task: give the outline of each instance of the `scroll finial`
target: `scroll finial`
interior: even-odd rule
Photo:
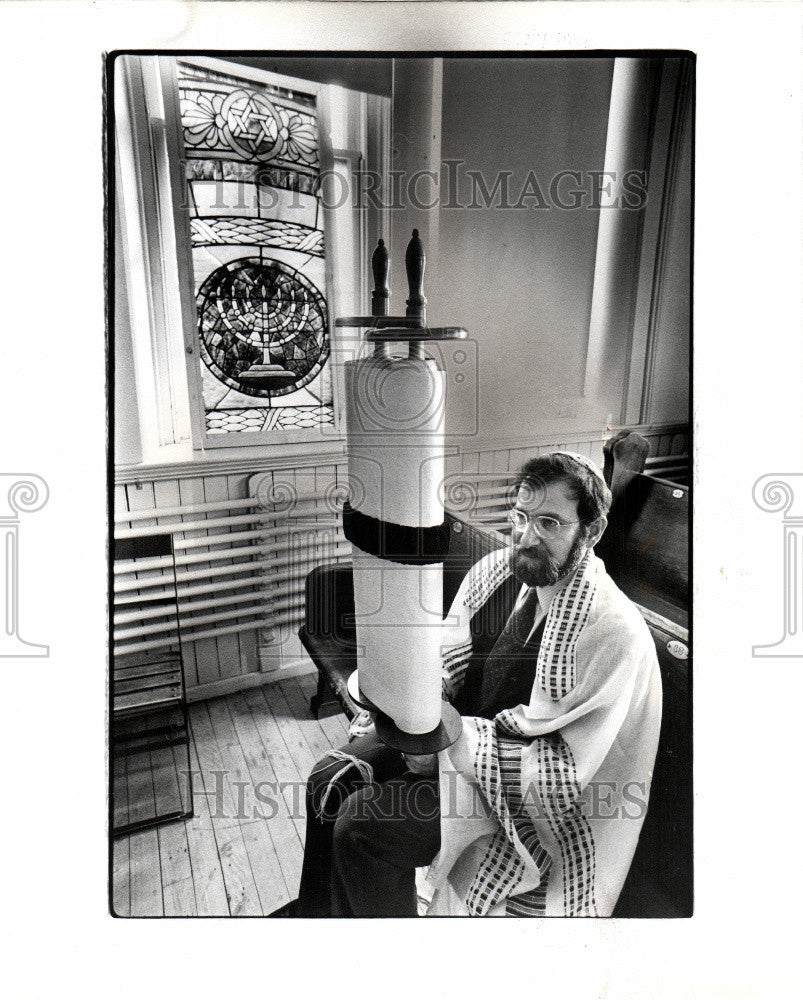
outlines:
[[[389,316],[388,311],[388,300],[390,293],[387,281],[389,268],[389,255],[384,240],[379,239],[371,260],[375,287],[372,294],[372,316],[339,316],[335,321],[335,327],[367,327],[366,341],[374,344],[375,356],[388,357],[387,347],[393,342],[408,342],[410,358],[424,358],[423,345],[427,341],[465,339],[468,332],[461,327],[426,327],[426,299],[423,293],[423,280],[426,258],[418,230],[414,229],[405,254],[405,261],[410,293],[406,303],[406,316]]]
[[[388,302],[390,295],[390,290],[388,285],[389,255],[383,239],[380,238],[372,256],[371,263],[375,287],[372,292],[372,316],[388,316]]]
[[[424,248],[419,236],[418,230],[414,229],[406,251],[405,260],[409,289],[409,297],[406,303],[406,316],[416,318],[421,326],[426,326],[426,307],[427,301],[423,293],[423,278],[426,260]]]

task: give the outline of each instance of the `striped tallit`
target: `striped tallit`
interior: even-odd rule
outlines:
[[[494,719],[464,718],[462,738],[441,755],[441,850],[428,871],[429,913],[592,916],[611,914],[632,858],[646,809],[660,725],[660,678],[653,641],[638,611],[609,578],[601,561],[590,552],[565,586],[555,594],[548,608],[530,703],[505,710]],[[508,550],[498,550],[475,565],[460,589],[445,624],[443,655],[445,690],[451,695],[458,688],[471,655],[470,619],[510,574]]]

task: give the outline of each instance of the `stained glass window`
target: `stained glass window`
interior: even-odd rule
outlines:
[[[201,384],[207,434],[220,435],[314,428],[334,423],[324,265],[325,245],[318,188],[320,164],[315,94],[243,79],[179,62],[179,93],[190,215],[193,271],[201,362]]]

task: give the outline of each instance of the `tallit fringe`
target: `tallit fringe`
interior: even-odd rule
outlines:
[[[333,787],[344,774],[352,767],[356,767],[364,781],[369,784],[374,780],[373,768],[368,762],[341,750],[332,750],[327,756],[326,762],[320,767],[315,769],[311,772],[310,777],[330,766],[332,761],[343,761],[344,765],[331,777],[324,790],[319,803],[315,811],[316,818],[322,819],[327,802]]]

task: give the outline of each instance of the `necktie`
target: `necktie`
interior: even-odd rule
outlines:
[[[516,683],[523,671],[534,677],[534,670],[528,670],[523,660],[534,660],[539,645],[542,629],[537,630],[528,646],[528,640],[538,608],[537,588],[531,587],[519,607],[514,610],[487,659],[483,672],[480,700],[483,710],[479,714],[490,718],[491,707],[506,700],[506,692],[511,694],[521,686]],[[502,708],[513,706],[502,704]]]

